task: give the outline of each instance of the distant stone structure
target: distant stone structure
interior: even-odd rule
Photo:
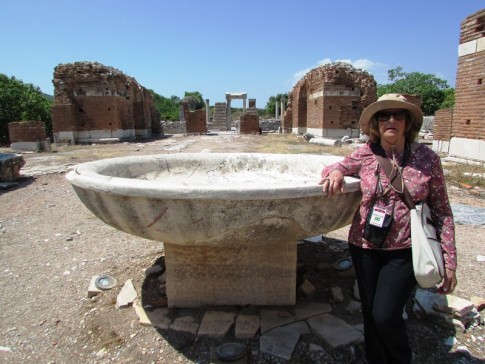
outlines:
[[[238,125],[238,129],[239,133],[244,134],[257,134],[261,133],[261,130],[259,120],[259,115],[256,106],[256,99],[249,99],[249,106],[245,113],[241,114]]]
[[[185,132],[191,134],[203,134],[207,133],[207,110],[205,109],[189,110],[189,102],[186,100],[181,100],[180,103],[180,108],[183,113],[183,119],[185,122]]]
[[[93,142],[99,142],[113,140],[130,140],[137,137],[146,138],[163,133],[161,126],[159,114],[154,105],[152,95],[132,77],[127,76],[117,69],[94,62],[77,62],[66,64],[60,64],[55,67],[53,80],[55,101],[52,110],[52,118],[54,137],[54,142],[68,142],[72,143]]]
[[[17,121],[15,122],[10,122],[8,125],[10,145],[10,149],[17,151],[44,151],[51,152],[50,141],[47,137],[44,121]]]
[[[433,129],[433,150],[447,153],[452,157],[485,161],[485,25],[485,8],[463,19],[461,24],[458,51],[458,62],[455,92],[455,105],[453,109],[445,109],[435,112],[435,123]]]
[[[363,109],[369,105],[377,99],[377,85],[372,75],[365,71],[356,69],[348,64],[339,62],[320,66],[308,72],[294,87],[289,95],[287,111],[281,110],[282,114],[281,118],[283,131],[287,133],[303,134],[308,133],[318,136],[334,138],[340,138],[346,135],[353,137],[360,137],[359,119]]]
[[[216,102],[215,104],[212,124],[210,125],[210,129],[214,131],[220,131],[218,130],[224,131],[228,130],[226,122],[227,118],[227,106],[226,102]]]

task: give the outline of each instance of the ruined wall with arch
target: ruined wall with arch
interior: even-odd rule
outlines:
[[[295,85],[289,95],[288,107],[283,117],[283,128],[285,132],[291,132],[297,134],[310,133],[318,136],[339,138],[345,135],[356,137],[360,136],[360,128],[358,123],[362,110],[377,99],[377,85],[372,75],[365,71],[357,69],[346,63],[331,63],[312,69]]]

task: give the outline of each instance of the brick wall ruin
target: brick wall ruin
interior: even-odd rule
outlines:
[[[25,142],[39,142],[44,141],[47,137],[44,121],[19,121],[17,122],[10,122],[8,125],[9,135],[9,139],[11,143]]]
[[[192,111],[188,110],[185,112],[186,132],[188,133],[201,134],[205,134],[207,131],[206,112],[205,108]]]
[[[17,121],[15,122],[10,122],[8,125],[10,145],[10,148],[15,151],[42,151],[51,152],[51,147],[50,140],[47,136],[44,121]]]
[[[318,67],[308,72],[294,87],[289,95],[288,107],[282,118],[283,123],[282,128],[287,132],[302,134],[306,132],[320,136],[333,137],[340,137],[351,134],[355,137],[360,136],[359,118],[362,110],[377,99],[377,85],[372,75],[365,71],[359,70],[345,63],[333,63]]]
[[[433,136],[433,149],[437,151],[446,152],[452,156],[461,157],[467,159],[485,160],[485,8],[465,18],[462,22],[460,28],[460,36],[458,50],[458,60],[455,93],[455,106],[451,112],[442,111],[436,112]],[[449,129],[449,133],[440,132]],[[449,127],[451,122],[451,130]]]
[[[54,105],[52,109],[52,119],[55,142],[67,141],[72,143],[81,142],[100,141],[104,139],[130,140],[139,137],[143,138],[162,133],[159,114],[154,105],[152,95],[133,78],[125,75],[119,70],[94,62],[78,62],[66,64],[59,64],[54,71]]]

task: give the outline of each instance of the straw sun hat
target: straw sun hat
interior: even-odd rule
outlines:
[[[367,107],[361,115],[359,123],[364,134],[370,135],[369,131],[372,119],[377,112],[388,109],[403,109],[407,110],[410,116],[412,124],[412,128],[417,132],[420,130],[423,122],[423,115],[420,108],[409,100],[405,95],[399,94],[383,94],[378,100]]]

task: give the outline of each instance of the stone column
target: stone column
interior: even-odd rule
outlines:
[[[226,118],[226,124],[227,130],[231,130],[231,120],[232,122],[231,115],[231,99],[230,97],[226,97],[227,101]]]
[[[278,119],[279,113],[279,104],[277,100],[275,103],[275,119]]]
[[[206,123],[208,124],[210,121],[210,112],[209,103],[209,99],[204,99],[206,110]]]
[[[247,96],[245,95],[244,94],[243,101],[243,114],[247,113],[246,112],[246,100]]]

